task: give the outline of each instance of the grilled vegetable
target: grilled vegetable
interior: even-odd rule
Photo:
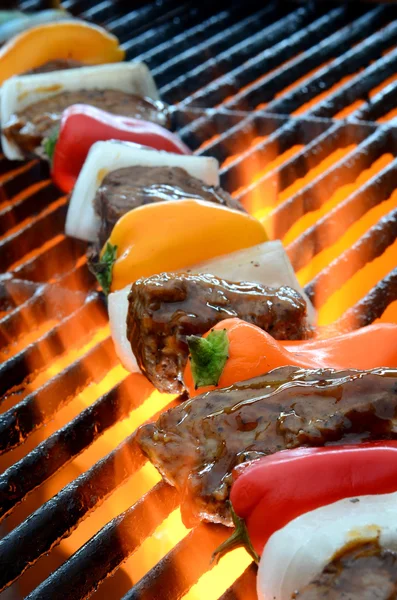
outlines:
[[[384,494],[397,491],[397,442],[393,441],[378,442],[319,448],[301,448],[283,451],[236,468],[234,473],[235,481],[232,487],[230,497],[235,513],[245,522],[250,540],[258,555],[262,554],[264,547],[272,535],[294,519],[308,512],[345,498],[375,494]]]
[[[102,65],[38,74],[26,75],[9,79],[3,84],[1,98],[1,110],[2,144],[4,152],[9,159],[23,159],[24,155],[14,138],[20,134],[25,133],[27,137],[32,137],[32,125],[23,118],[23,111],[29,111],[34,104],[47,100],[56,102],[56,97],[66,93],[65,102],[72,92],[89,91],[94,94],[119,92],[123,94],[135,95],[140,100],[144,101],[147,96],[152,102],[158,100],[158,93],[150,73],[146,66],[142,63],[119,63],[110,65]],[[37,145],[39,146],[44,136],[43,126],[55,127],[59,122],[61,115],[54,109],[49,110],[47,106],[47,111],[45,115],[38,115],[39,123],[37,127],[38,133]],[[20,132],[25,126],[29,130]],[[61,112],[70,104],[62,107]]]
[[[397,367],[397,325],[384,323],[372,325],[328,339],[300,341],[277,341],[265,331],[252,324],[236,319],[228,319],[214,326],[214,331],[225,330],[228,340],[227,360],[218,354],[214,356],[208,374],[206,365],[200,362],[200,344],[204,344],[204,340],[198,340],[194,345],[190,342],[191,361],[187,363],[184,378],[186,388],[191,396],[213,389],[213,385],[203,389],[201,382],[207,379],[214,370],[221,371],[218,383],[218,387],[226,387],[238,381],[247,380],[281,366],[291,365],[307,369],[326,368],[352,368],[365,370],[380,367]]]
[[[232,525],[230,509],[226,502],[233,482],[231,473],[237,465],[287,449],[303,446],[323,446],[330,442],[342,444],[397,438],[394,423],[397,405],[397,370],[382,369],[371,371],[336,371],[329,370],[307,371],[292,367],[282,367],[262,376],[221,389],[214,390],[187,401],[161,415],[156,423],[144,425],[137,431],[137,440],[143,450],[169,483],[176,486],[182,495],[181,505],[184,522],[190,526],[200,518]],[[292,482],[283,474],[281,463],[277,472],[287,492],[294,500],[302,487],[292,469]],[[265,528],[272,528],[272,513],[262,511],[258,523],[259,546],[253,545],[258,553]],[[327,479],[327,472],[316,471],[315,477],[306,482],[307,493],[329,484],[317,482],[317,478]],[[344,483],[331,474],[330,480],[340,492],[342,487],[356,484],[352,470]],[[357,479],[357,485],[376,477],[376,470],[363,468],[359,472],[369,471],[366,480]],[[381,466],[379,473],[386,473],[390,466]],[[300,544],[305,542],[304,533],[300,538]],[[288,510],[289,515],[294,509],[293,504]],[[250,494],[246,501],[251,502]]]
[[[16,74],[22,73],[54,59],[67,59],[78,60],[87,64],[97,64],[115,62],[123,60],[125,53],[119,46],[117,38],[99,26],[80,21],[69,20],[39,25],[31,28],[13,38],[0,49],[0,83]]]
[[[314,322],[314,310],[299,284],[280,241],[270,241],[203,262],[186,269],[188,273],[212,274],[217,277],[231,281],[250,281],[274,288],[288,286],[296,290],[306,301],[308,315],[310,324]],[[128,295],[131,288],[130,284],[121,290],[111,293],[108,298],[109,317],[113,340],[118,355],[125,368],[134,372],[139,369],[126,334],[126,324],[128,309]],[[249,346],[245,348],[247,355],[247,362],[241,361],[244,377],[246,373],[246,367],[257,352],[257,348],[255,344],[252,354]],[[186,379],[186,383],[195,396],[193,381]],[[263,373],[266,369],[261,369],[259,373]]]
[[[47,147],[46,152],[52,162],[52,178],[59,188],[65,192],[70,192],[74,186],[91,146],[97,141],[116,140],[131,142],[156,149],[179,154],[191,154],[190,149],[173,134],[156,123],[112,114],[89,105],[75,105],[66,109],[63,113],[59,131],[51,138],[51,147]]]
[[[66,234],[86,241],[97,242],[102,226],[101,219],[94,206],[94,200],[98,189],[107,174],[117,170],[137,165],[144,167],[178,167],[183,169],[191,176],[201,180],[206,186],[219,186],[218,163],[216,159],[208,157],[189,156],[150,150],[137,147],[137,145],[124,142],[108,141],[95,143],[89,152],[79,176],[72,194],[65,227]],[[148,219],[147,226],[152,226]]]
[[[326,471],[311,470],[311,479],[297,466],[308,491],[304,492],[295,475],[294,480],[309,502],[311,509],[294,518],[271,536],[264,548],[259,566],[257,585],[259,600],[291,600],[295,593],[319,576],[323,568],[347,547],[371,541],[379,544],[381,548],[395,550],[397,541],[397,530],[396,523],[397,511],[396,456],[395,447],[381,443],[379,448],[362,446],[352,450],[339,463],[336,454],[334,458],[339,471],[331,463],[326,465]],[[262,513],[261,524],[270,515],[267,507]],[[280,502],[285,508],[293,503],[283,497]],[[322,487],[319,496],[321,500],[317,501],[317,488]],[[326,488],[330,491],[328,497],[322,496]],[[283,490],[288,485],[284,477]],[[378,597],[380,581],[376,585]],[[333,485],[327,484],[325,480],[330,481]],[[379,597],[386,598],[388,594]]]
[[[117,222],[109,239],[110,243],[118,246],[117,259],[113,268],[112,291],[119,290],[137,279],[159,273],[177,270],[207,259],[266,241],[266,233],[259,221],[245,213],[230,209],[211,202],[187,199],[145,205],[130,211]]]

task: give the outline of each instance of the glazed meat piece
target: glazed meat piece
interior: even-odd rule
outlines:
[[[307,371],[291,367],[281,367],[259,377],[236,384],[228,388],[211,391],[187,401],[161,415],[156,423],[144,425],[137,431],[136,438],[142,450],[167,481],[181,493],[183,519],[187,526],[192,526],[200,519],[232,525],[227,503],[234,467],[238,464],[288,448],[303,446],[321,446],[331,442],[347,443],[397,437],[394,419],[397,406],[397,370],[380,370],[371,372],[319,370]]]
[[[175,167],[154,167],[134,166],[111,171],[103,180],[94,200],[95,209],[101,220],[100,246],[105,243],[118,219],[130,210],[142,205],[156,202],[189,198],[210,201],[239,210],[243,210],[239,202],[235,200],[225,191],[219,187],[206,186],[203,182],[187,173],[183,168]]]
[[[17,144],[26,155],[31,154],[41,143],[59,124],[63,111],[70,106],[79,103],[91,105],[114,114],[151,121],[164,126],[168,126],[168,113],[166,107],[162,102],[140,97],[136,95],[116,90],[97,89],[87,90],[82,89],[78,91],[65,91],[27,106],[24,110],[11,117],[4,127],[3,132],[6,137]]]
[[[397,598],[397,554],[389,550],[382,550],[377,542],[369,542],[347,550],[329,563],[318,577],[299,593],[294,594],[293,598],[297,600],[388,600]]]
[[[37,67],[24,72],[23,75],[44,73],[62,70],[66,70],[74,68],[79,68],[85,66],[82,62],[76,60],[70,59],[54,59],[56,60],[51,60]]]
[[[150,381],[161,391],[172,393],[183,392],[182,377],[188,356],[188,349],[186,339],[187,335],[203,335],[218,322],[231,317],[237,317],[254,324],[267,331],[276,339],[303,339],[308,333],[306,326],[306,303],[296,291],[289,287],[269,288],[256,283],[233,283],[216,278],[211,275],[198,275],[182,273],[165,273],[138,280],[132,285],[128,300],[129,304],[127,319],[127,336],[140,368]]]

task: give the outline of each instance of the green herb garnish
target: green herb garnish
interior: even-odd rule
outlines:
[[[102,255],[96,259],[90,258],[88,263],[91,271],[95,276],[102,288],[105,294],[109,294],[112,281],[112,272],[114,263],[117,257],[117,246],[107,242],[105,249]]]
[[[228,358],[229,342],[226,329],[221,330],[212,330],[206,338],[195,336],[188,336],[187,341],[190,353],[191,369],[194,383],[196,389],[208,385],[218,385],[218,383]]]
[[[45,153],[48,157],[50,160],[50,162],[52,162],[56,144],[58,140],[59,134],[59,127],[56,127],[49,136],[44,139],[42,144]]]

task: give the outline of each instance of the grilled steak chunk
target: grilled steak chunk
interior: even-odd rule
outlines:
[[[97,89],[87,90],[82,89],[78,91],[65,91],[27,106],[24,110],[11,117],[4,127],[3,132],[6,137],[17,144],[26,155],[31,154],[41,143],[59,124],[63,111],[70,106],[79,103],[91,105],[111,113],[154,122],[164,126],[168,125],[168,113],[164,103],[117,90],[101,90]]]
[[[320,575],[303,590],[292,597],[298,600],[352,600],[389,600],[397,597],[397,554],[389,550],[382,550],[376,542],[370,542],[348,550],[328,564]]]
[[[212,275],[174,274],[165,273],[138,280],[132,285],[129,297],[129,308],[127,318],[127,337],[141,369],[152,383],[161,391],[177,394],[183,390],[182,377],[188,356],[187,335],[203,335],[218,322],[231,317],[237,317],[254,324],[267,331],[276,339],[303,339],[307,333],[306,326],[306,303],[296,291],[286,286],[276,289],[267,287],[254,283],[233,283],[216,278]]]
[[[141,448],[168,482],[177,487],[181,494],[183,520],[190,527],[198,518],[231,525],[230,513],[226,501],[229,495],[233,468],[238,464],[288,448],[303,446],[320,446],[333,442],[346,443],[397,437],[394,420],[397,407],[397,370],[357,371],[336,371],[329,370],[307,371],[291,367],[282,367],[256,378],[236,384],[228,388],[212,391],[185,402],[161,415],[157,422],[143,426],[137,431],[136,438]]]
[[[111,171],[103,180],[94,200],[94,207],[101,220],[100,242],[101,246],[105,243],[118,219],[130,210],[142,205],[156,202],[189,198],[210,201],[239,210],[243,210],[239,202],[235,200],[225,191],[218,187],[207,186],[203,182],[188,174],[183,168],[175,167],[154,167],[134,166]]]

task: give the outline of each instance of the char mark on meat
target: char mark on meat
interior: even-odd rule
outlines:
[[[182,273],[164,273],[139,280],[132,285],[129,297],[129,307],[127,319],[127,336],[141,369],[152,383],[161,391],[172,393],[180,393],[183,389],[182,379],[188,356],[186,337],[190,335],[203,335],[217,323],[227,318],[238,317],[261,328],[277,339],[302,339],[308,336],[305,301],[296,291],[289,287],[271,288],[255,283],[234,283],[219,279],[211,275],[198,275]]]
[[[157,422],[142,426],[135,435],[141,448],[167,481],[178,488],[181,495],[183,520],[189,527],[201,519],[232,525],[227,503],[234,466],[284,449],[302,446],[320,446],[332,443],[355,443],[365,440],[396,439],[395,418],[397,406],[397,370],[353,371],[336,371],[329,370],[307,371],[291,367],[282,367],[256,378],[235,384],[228,388],[212,391],[185,402],[161,415]]]

